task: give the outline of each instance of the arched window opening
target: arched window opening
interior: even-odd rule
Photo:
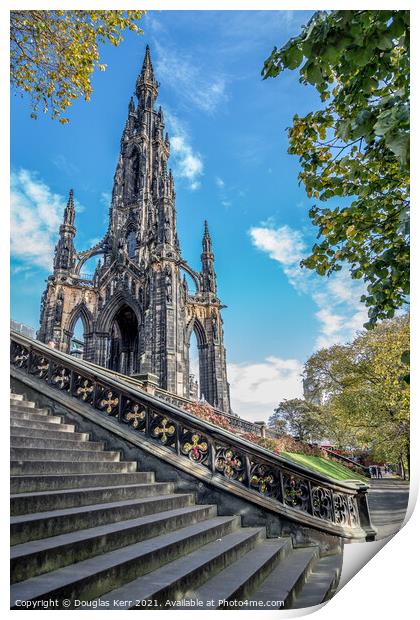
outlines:
[[[127,238],[127,248],[128,254],[130,258],[135,258],[136,244],[136,235],[135,231],[132,231],[128,233]]]
[[[138,343],[139,327],[136,315],[132,309],[127,305],[123,305],[116,314],[112,323],[111,331],[110,348],[108,363],[109,368],[123,374],[130,375],[135,374],[138,370],[139,361],[138,348]]]
[[[82,319],[80,318],[76,321],[70,341],[70,354],[75,357],[83,359],[85,351],[85,338],[84,327]]]
[[[192,400],[198,400],[201,398],[200,383],[200,377],[199,354],[198,342],[197,337],[194,331],[191,335],[189,349],[189,393],[188,397]]]

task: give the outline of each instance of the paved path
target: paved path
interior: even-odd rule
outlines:
[[[368,495],[368,499],[372,522],[378,531],[377,540],[389,536],[399,530],[405,516],[409,493],[409,482],[394,478],[370,479],[371,488]]]

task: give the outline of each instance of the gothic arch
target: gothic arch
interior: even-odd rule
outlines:
[[[97,321],[97,332],[109,333],[114,317],[124,305],[130,307],[136,316],[139,327],[142,323],[141,316],[141,309],[137,301],[126,291],[117,291],[108,301],[104,306],[99,315]]]
[[[88,309],[83,301],[74,307],[68,319],[67,324],[66,330],[70,336],[72,335],[76,324],[80,317],[82,321],[85,334],[92,334],[94,327],[94,321],[92,313]]]
[[[180,269],[184,271],[190,275],[193,280],[196,287],[196,292],[200,292],[200,285],[199,274],[192,269],[185,261],[182,261],[179,265]]]
[[[199,347],[205,347],[208,343],[206,333],[203,325],[197,317],[193,317],[190,321],[187,326],[186,334],[187,338],[187,342],[189,343],[193,331],[196,333],[197,340]]]
[[[100,246],[96,246],[92,248],[83,252],[78,255],[79,260],[75,268],[75,274],[79,275],[82,267],[89,259],[97,255],[104,254],[105,250]]]

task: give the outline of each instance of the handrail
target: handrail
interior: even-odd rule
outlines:
[[[372,534],[366,496],[368,485],[356,482],[335,481],[267,450],[157,398],[124,380],[113,377],[102,368],[51,348],[16,332],[11,332],[11,365],[16,369],[83,404],[125,426],[133,435],[159,447],[159,453],[177,463],[189,462],[190,471],[202,477],[204,473],[213,484],[229,483],[229,489],[236,494],[244,493],[256,503],[262,503],[292,519],[325,531],[349,538],[362,538]]]
[[[365,476],[370,477],[369,468],[357,462],[350,458],[340,454],[333,449],[332,448],[324,447],[323,450],[327,453],[330,458],[334,458],[338,461],[342,461],[349,467],[353,467],[361,472]]]

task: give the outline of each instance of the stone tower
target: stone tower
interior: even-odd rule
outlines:
[[[86,251],[76,252],[73,242],[76,233],[73,191],[71,190],[55,250],[53,274],[48,277],[46,289],[42,297],[39,339],[45,342],[53,341],[58,349],[68,353],[76,322],[81,318],[84,329],[84,359],[128,375],[155,374],[161,388],[184,397],[190,397],[189,343],[193,330],[198,340],[200,387],[201,395],[213,406],[226,412],[230,410],[221,310],[223,306],[217,296],[214,256],[207,221],[204,225],[200,273],[193,270],[182,257],[176,227],[175,192],[172,171],[168,169],[170,146],[162,109],[155,110],[158,88],[147,45],[141,72],[137,79],[135,92],[138,103],[130,99],[114,181],[108,228],[101,242]],[[94,274],[88,278],[80,274],[84,263],[95,255],[101,255]],[[193,292],[188,290],[184,272],[191,276],[196,288]]]

